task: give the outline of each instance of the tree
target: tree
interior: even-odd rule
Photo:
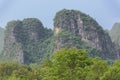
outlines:
[[[101,80],[120,80],[120,61],[116,61],[112,67],[106,72],[104,74],[101,78]]]
[[[92,60],[93,64],[90,66],[89,71],[87,75],[86,80],[100,80],[100,77],[104,75],[103,74],[107,71],[109,66],[108,65],[104,60],[97,58],[92,58]]]
[[[25,78],[20,78],[14,77],[11,76],[11,78],[10,76],[8,80],[30,80]]]
[[[28,80],[26,79],[30,80],[31,76],[30,75],[31,70],[28,66],[22,65],[21,67],[20,65],[18,69],[13,71],[12,74],[12,76],[18,78]]]
[[[87,73],[88,68],[87,70],[87,68],[90,64],[91,66],[91,58],[89,58],[88,54],[85,50],[81,49],[77,50],[79,49],[73,48],[69,48],[71,49],[64,49],[57,51],[54,55],[53,53],[52,59],[47,61],[47,62],[44,64],[48,66],[44,66],[44,68],[41,68],[41,71],[45,73],[42,78],[44,78],[41,80],[85,80],[85,77]]]

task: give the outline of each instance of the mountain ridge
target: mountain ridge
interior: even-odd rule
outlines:
[[[62,48],[68,48],[75,47],[79,49],[83,48],[87,50],[93,58],[94,57],[100,57],[107,60],[108,59],[117,59],[117,56],[115,46],[112,42],[110,37],[107,32],[105,32],[101,26],[91,17],[88,15],[77,10],[70,10],[64,9],[62,10],[57,12],[54,19],[54,31],[50,29],[45,28],[40,20],[39,20],[35,18],[25,18],[24,20],[20,21],[21,20],[16,21],[12,21],[8,23],[6,27],[5,41],[4,45],[5,44],[4,48],[3,53],[4,56],[8,56],[11,59],[13,59],[18,62],[27,64],[32,63],[42,63],[43,60],[47,58],[50,58],[51,53],[55,53],[58,50]]]
[[[109,32],[110,38],[111,36],[112,41],[114,44],[116,48],[117,52],[116,52],[119,60],[120,58],[120,22],[115,23],[112,27],[112,28]]]
[[[114,56],[117,55],[113,53],[115,52],[114,46],[108,34],[109,33],[106,33],[98,23],[91,17],[90,16],[83,13],[79,11],[73,10],[68,10],[64,9],[62,10],[57,13],[56,14],[55,18],[54,19],[54,30],[55,34],[54,32],[55,36],[57,34],[63,29],[73,34],[81,39],[81,41],[85,42],[86,43],[90,46],[99,50],[100,51],[102,52],[100,53],[99,53],[100,55],[99,56],[104,55],[104,57],[109,57],[107,56],[112,57],[114,54]],[[58,41],[56,41],[60,44],[65,44],[63,43],[62,42],[66,42],[58,39]],[[58,48],[59,50],[60,47],[57,46],[57,44],[56,45]],[[61,41],[61,43],[59,43],[60,41]]]

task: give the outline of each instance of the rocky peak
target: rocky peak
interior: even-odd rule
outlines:
[[[120,35],[120,23],[116,22],[118,23],[115,23],[112,27],[112,28],[109,32],[111,38],[113,42],[117,40],[118,37],[119,39]]]
[[[68,31],[69,32],[75,35],[75,36],[80,38],[80,40],[86,43],[90,46],[99,50],[102,51],[103,54],[99,54],[102,55],[107,56],[114,55],[114,56],[116,55],[112,52],[114,51],[113,47],[114,47],[111,40],[109,36],[96,21],[91,17],[90,16],[83,13],[79,11],[73,10],[68,10],[64,9],[58,12],[57,13],[54,19],[54,33],[56,36],[59,35],[60,32],[62,32],[62,30]],[[60,48],[60,46],[64,44],[63,42],[65,41],[61,40],[62,38],[63,37],[59,37],[57,41],[56,39],[56,43],[55,43],[58,49]],[[67,43],[66,41],[65,43]]]
[[[49,30],[48,32],[46,31],[47,29],[44,28],[42,24],[38,19],[34,18],[27,18],[22,21],[12,21],[7,24],[5,34],[5,39],[3,55],[7,56],[11,59],[12,59],[21,63],[27,63],[32,62],[30,63],[34,62],[42,57],[43,57],[43,53],[40,53],[39,45],[41,47],[42,42],[46,40],[50,34],[49,35]],[[44,48],[46,46],[45,44]]]
[[[78,30],[82,28],[83,28],[83,23],[80,17],[80,15],[78,11],[71,10],[67,10],[65,9],[61,11],[57,13],[57,14],[54,19],[54,24],[55,28],[54,26],[55,33],[53,34],[58,34],[58,31],[59,33],[61,29],[64,29],[68,31],[73,33],[74,34],[78,35],[79,30],[78,32]]]
[[[21,43],[17,43],[17,40],[15,36],[14,31],[15,27],[17,27],[18,25],[18,27],[22,25],[21,22],[22,21],[10,21],[7,25],[6,27],[5,36],[4,46],[3,55],[8,57],[12,59],[14,55],[14,58],[15,60],[20,62],[21,63],[25,62],[24,61],[24,59],[23,54],[24,56],[22,48]]]
[[[112,28],[109,32],[109,34],[115,46],[115,48],[117,52],[116,51],[117,54],[117,56],[120,60],[120,23],[118,22],[114,24]]]

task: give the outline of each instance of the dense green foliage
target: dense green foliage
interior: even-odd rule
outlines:
[[[44,55],[48,54],[46,53],[51,51],[47,51],[49,50],[53,50],[48,48],[51,42],[52,30],[48,29],[43,27],[42,23],[38,20],[36,19],[24,19],[23,21],[23,25],[22,29],[23,27],[22,31],[23,31],[20,35],[20,33],[17,34],[18,36],[21,35],[22,38],[18,37],[18,38],[23,39],[25,40],[21,40],[23,45],[24,52],[25,54],[24,53],[25,57],[25,63],[30,63],[30,62],[34,63],[32,62],[43,61],[41,60],[46,57]],[[16,32],[19,30],[15,30]],[[24,39],[23,37],[24,35]]]
[[[70,23],[68,23],[73,21],[75,23],[78,17],[78,13],[80,17],[80,12],[75,10],[70,10],[64,9],[56,13],[56,15],[54,19],[54,26],[62,27],[63,29],[63,27],[66,28],[68,28],[66,27],[70,25]],[[63,23],[63,22],[66,24],[65,26]],[[77,25],[74,26],[77,27]],[[73,19],[75,20],[72,20]],[[70,20],[71,20],[71,21],[70,22]],[[61,26],[61,25],[62,25],[63,26]]]
[[[47,67],[45,66],[42,67],[46,68],[44,72],[47,72],[44,74],[48,76],[44,77],[43,75],[43,80],[73,80],[84,79],[86,74],[87,74],[87,67],[92,64],[91,60],[88,56],[87,52],[84,50],[78,50],[74,48],[70,49],[63,49],[57,52],[55,52],[57,53],[53,55],[52,60],[51,59],[48,63],[47,61],[48,66]],[[51,64],[48,64],[49,63]]]
[[[54,23],[55,31],[56,33],[58,28],[58,30],[60,34],[60,36],[57,32],[56,34],[58,34],[58,38],[55,40],[58,42],[58,46],[56,43],[57,48],[59,49],[61,48],[76,47],[79,49],[82,48],[87,49],[93,57],[98,56],[103,58],[104,59],[115,59],[116,57],[115,50],[116,52],[115,47],[110,38],[110,37],[107,32],[105,32],[102,28],[97,22],[97,21],[88,15],[79,11],[75,10],[70,10],[64,9],[56,13],[56,15],[54,19]],[[60,30],[64,30],[64,32],[62,31]],[[60,33],[61,31],[62,33],[62,34]]]
[[[85,14],[86,13],[79,12],[80,16],[83,21],[83,23],[85,31],[95,30],[96,32],[101,33],[102,32],[103,34],[103,30],[102,27],[95,21],[97,20],[95,20],[91,17],[90,16]],[[93,27],[92,28],[92,26],[93,26]]]
[[[0,62],[0,80],[120,80],[120,61],[116,61],[114,64],[110,65],[105,61],[100,59],[101,58],[91,58],[86,51],[82,49],[71,48],[69,49],[62,49],[58,51],[54,54],[52,54],[51,59],[45,60],[43,64],[39,65],[41,66],[35,64],[25,65],[14,63],[8,62],[2,63],[4,62]]]
[[[60,33],[56,36],[55,37],[56,40],[60,40],[61,38],[62,42],[61,44],[62,44],[61,48],[65,48],[76,47],[78,49],[86,49],[90,54],[90,56],[94,57],[98,57],[98,56],[102,58],[103,58],[103,55],[101,55],[102,53],[100,50],[93,47],[89,45],[83,41],[82,42],[81,38],[75,35],[68,31],[65,31],[64,29],[62,30],[60,31],[62,32],[58,32]]]
[[[56,13],[56,15],[54,19],[54,32],[55,34],[55,30],[58,29],[58,35],[53,35],[53,30],[45,28],[40,20],[39,20],[35,18],[26,18],[21,21],[20,20],[14,21],[16,20],[8,22],[5,32],[5,40],[3,54],[11,59],[19,60],[17,61],[19,62],[28,64],[31,63],[36,63],[36,62],[40,63],[42,62],[44,58],[48,58],[50,54],[62,48],[66,48],[75,47],[79,49],[85,49],[89,52],[92,57],[94,57],[98,56],[103,58],[104,59],[108,59],[108,58],[112,59],[116,57],[114,53],[114,47],[109,37],[104,31],[100,25],[91,17],[79,11],[75,10],[68,10],[64,9]]]
[[[100,80],[100,77],[102,77],[104,73],[108,70],[109,65],[104,61],[98,58],[97,60],[97,58],[93,58],[89,57],[88,53],[84,50],[80,49],[78,50],[75,48],[72,48],[68,49],[63,49],[57,52],[53,55],[52,60],[47,61],[42,67],[45,67],[41,69],[43,71],[41,72],[46,72],[46,74],[44,74],[42,80]],[[47,76],[44,76],[45,75]]]
[[[105,61],[100,58],[94,58],[97,56],[104,58],[104,59],[109,57],[108,52],[110,51],[116,53],[110,48],[112,47],[109,48],[110,45],[104,45],[108,42],[111,43],[109,40],[109,36],[105,33],[99,25],[94,19],[87,15],[78,11],[72,10],[64,10],[57,14],[54,25],[59,27],[63,27],[65,28],[60,28],[61,30],[58,35],[54,36],[53,33],[54,32],[50,29],[44,28],[44,27],[40,20],[39,20],[35,18],[27,18],[21,21],[12,21],[7,24],[6,29],[6,33],[5,31],[6,36],[5,41],[6,39],[5,48],[4,46],[7,55],[9,55],[8,57],[14,58],[17,57],[17,58],[22,56],[15,53],[19,52],[19,54],[20,54],[24,53],[22,57],[24,58],[24,63],[26,64],[20,64],[12,62],[0,62],[0,80],[120,80],[120,61],[116,61],[113,65],[111,61],[108,61],[110,62]],[[83,36],[88,38],[89,41],[93,41],[93,43],[96,36],[101,42],[99,43],[102,49],[98,49],[83,41],[82,42],[82,37],[80,33],[77,32],[82,29],[77,29],[77,26],[80,27],[80,26],[76,25],[79,16],[80,16],[83,22],[84,27],[82,31],[84,31],[87,35]],[[61,45],[58,49],[62,49],[53,54],[55,47],[56,49],[55,43]],[[7,59],[2,56],[0,56],[0,60],[4,61]],[[69,28],[69,24],[71,24],[70,26],[74,27],[74,30],[73,28]],[[93,34],[88,37],[86,36],[89,34]],[[104,49],[104,52],[100,50]],[[47,59],[44,62],[43,59]],[[75,47],[76,48],[71,48],[71,47]],[[61,14],[65,13],[65,15]],[[21,49],[21,53],[20,51],[19,49]],[[68,30],[65,29],[68,28]],[[63,17],[58,17],[61,16]]]
[[[30,64],[28,63],[33,63],[37,62],[41,63],[43,59],[49,55],[52,51],[53,50],[52,47],[53,46],[52,42],[53,38],[52,39],[53,33],[54,32],[50,29],[44,28],[40,20],[39,20],[35,18],[27,18],[22,21],[12,21],[7,24],[5,33],[6,35],[5,40],[5,44],[3,45],[5,45],[3,54],[5,53],[9,56],[14,59],[15,56],[16,58],[16,54],[20,51],[23,52],[24,62],[25,63]],[[14,38],[15,36],[15,40]],[[21,52],[20,54],[22,54]],[[19,57],[21,57],[20,55]]]
[[[72,47],[83,48],[84,46],[84,48],[88,45],[86,44],[82,41],[81,42],[81,38],[63,29],[63,31],[62,29],[60,33],[59,31],[59,33],[56,37],[56,39],[62,39],[63,43],[64,43],[62,48],[68,48]]]
[[[78,28],[76,27],[78,26],[77,23],[77,19],[80,18],[82,19],[85,32],[86,31],[88,31],[92,29],[93,30],[95,30],[100,33],[101,32],[103,31],[102,27],[95,21],[97,20],[95,20],[91,17],[88,15],[77,10],[70,10],[64,9],[56,13],[56,15],[54,19],[54,26],[67,28],[67,26],[71,25],[69,24],[73,22],[74,23],[74,27]]]
[[[5,44],[3,54],[6,56],[0,55],[0,61],[12,60],[11,61],[11,62],[0,62],[0,80],[120,80],[120,61],[116,61],[114,64],[109,58],[114,57],[114,54],[112,54],[114,48],[108,35],[96,21],[91,17],[90,16],[78,11],[74,10],[68,10],[64,9],[56,14],[54,21],[55,28],[57,25],[57,28],[61,30],[58,34],[54,36],[52,30],[50,29],[44,28],[44,27],[40,20],[39,20],[35,18],[27,18],[21,21],[17,20],[18,21],[12,21],[7,24],[5,32]],[[87,42],[95,42],[94,40],[97,36],[97,40],[98,44],[97,45],[101,46],[101,47],[97,49],[96,47],[92,46],[86,42],[82,41],[82,37],[86,37]],[[14,58],[18,58],[22,56],[25,64],[21,64],[15,63],[13,61]],[[58,51],[53,54],[50,54],[54,52],[56,47],[61,50]],[[80,35],[83,33],[78,33],[80,29],[82,31],[84,32],[84,36]],[[106,59],[110,61],[105,61],[101,59],[102,58]],[[95,58],[97,56],[102,57],[100,58]],[[23,51],[23,56],[19,55],[20,53],[21,55]],[[80,25],[76,23],[80,22],[81,21]],[[93,35],[88,35],[88,34],[92,34]],[[71,47],[75,47],[76,48],[71,48]],[[56,46],[54,45],[59,44]],[[42,60],[47,59],[44,61]],[[2,35],[1,33],[0,36]]]

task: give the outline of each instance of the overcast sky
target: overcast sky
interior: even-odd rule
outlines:
[[[39,18],[42,22],[45,27],[53,28],[53,19],[55,15],[56,12],[64,8],[69,9],[73,9],[78,10],[90,15],[91,16],[105,29],[110,29],[115,22],[120,22],[120,0],[0,0],[0,26],[3,27],[5,26],[8,21],[13,20],[21,20],[25,18],[30,18],[32,17]]]

